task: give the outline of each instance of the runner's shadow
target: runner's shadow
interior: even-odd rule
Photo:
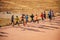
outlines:
[[[24,29],[22,31],[28,30],[38,32],[43,32],[45,31],[36,30],[38,29],[28,28],[20,27],[16,27],[14,28],[19,28]]]
[[[0,35],[0,37],[9,37],[6,35]]]
[[[0,29],[5,29],[12,28],[14,27],[1,27]]]
[[[28,28],[23,28],[23,30],[28,30],[38,32],[44,32],[46,31],[41,31],[36,29]]]
[[[59,27],[50,26],[44,25],[40,26],[42,27],[37,27],[40,28],[52,30],[55,29],[60,29]],[[54,29],[51,29],[52,28]]]
[[[56,24],[52,24],[50,25],[55,25],[60,26],[60,24],[58,23]]]
[[[53,22],[56,23],[60,24],[60,22]]]
[[[50,30],[54,30],[49,28],[44,27],[37,27],[40,28]]]
[[[60,29],[59,27],[49,26],[45,26],[47,27],[55,29]]]
[[[38,32],[44,32],[46,31],[42,31],[35,29],[29,28],[25,28],[28,30]]]
[[[9,34],[5,32],[4,32],[0,32],[2,34]]]
[[[46,25],[43,25],[39,26],[31,26],[35,28],[39,28],[51,30],[54,30],[46,27],[44,26]]]

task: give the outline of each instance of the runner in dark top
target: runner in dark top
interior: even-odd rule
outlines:
[[[14,15],[12,15],[11,19],[11,23],[14,27]]]
[[[33,14],[29,17],[31,17],[31,22],[35,21],[34,20],[34,15]]]
[[[51,9],[48,14],[48,18],[49,18],[51,22],[52,19],[52,14]]]

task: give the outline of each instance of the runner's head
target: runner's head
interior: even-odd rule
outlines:
[[[16,17],[18,17],[17,15]]]

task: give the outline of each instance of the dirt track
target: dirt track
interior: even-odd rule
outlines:
[[[23,25],[17,26],[16,24],[13,28],[12,25],[3,27],[4,28],[0,28],[0,40],[60,40],[60,20],[59,22],[60,18],[59,20],[60,17],[57,17],[59,18],[55,18],[57,19],[51,22],[46,21],[42,22],[38,23],[40,24],[35,23],[31,23],[27,24],[30,26],[24,27]],[[26,28],[25,29],[25,30],[22,29]]]

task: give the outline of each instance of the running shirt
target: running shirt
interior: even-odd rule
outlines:
[[[34,19],[37,20],[38,20],[38,16],[35,16]]]
[[[42,12],[41,16],[43,19],[44,16]]]
[[[18,16],[16,19],[16,22],[20,21],[19,20]]]

